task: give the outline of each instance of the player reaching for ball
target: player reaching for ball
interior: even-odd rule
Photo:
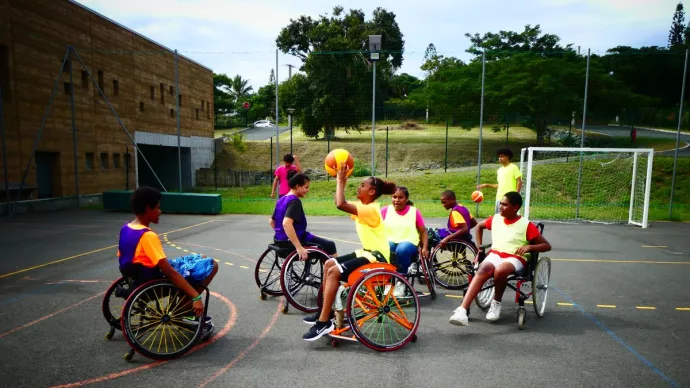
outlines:
[[[490,184],[486,183],[477,185],[477,189],[482,189],[488,187],[497,189],[495,207],[495,213],[499,213],[499,205],[505,193],[513,191],[520,193],[522,186],[522,175],[519,168],[513,163],[511,161],[513,154],[512,150],[508,148],[501,148],[497,150],[498,161],[501,165],[501,167],[497,169],[497,184]]]
[[[397,186],[393,183],[384,181],[375,177],[369,177],[362,180],[357,190],[357,196],[358,202],[350,203],[345,198],[345,189],[350,168],[349,163],[340,163],[337,173],[337,181],[335,197],[336,206],[339,210],[350,214],[355,223],[357,234],[363,247],[352,253],[327,260],[323,267],[323,298],[322,309],[313,315],[305,318],[304,322],[313,325],[307,333],[302,336],[305,341],[313,341],[334,330],[332,307],[341,280],[346,281],[351,273],[358,268],[369,263],[390,262],[390,249],[389,244],[380,210],[380,204],[376,201],[382,194],[393,195]]]

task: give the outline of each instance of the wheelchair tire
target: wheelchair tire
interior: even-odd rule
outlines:
[[[493,285],[493,277],[487,280],[482,287],[477,295],[475,299],[476,304],[480,309],[485,310],[489,307],[494,296],[495,289]]]
[[[276,252],[270,248],[265,250],[258,260],[255,267],[255,281],[260,290],[264,293],[273,296],[279,296],[283,294],[280,284],[281,265],[284,260],[278,256]]]
[[[539,257],[538,261],[535,267],[532,282],[532,291],[533,305],[536,315],[541,318],[544,314],[548,290],[548,286],[551,270],[551,260],[547,257]]]
[[[444,288],[452,290],[460,290],[467,281],[468,277],[472,270],[470,269],[477,255],[477,251],[473,244],[463,241],[458,240],[447,243],[445,248],[435,247],[430,256],[436,282]],[[449,258],[445,257],[450,254]]]
[[[314,247],[305,247],[308,253],[308,260],[301,261],[296,251],[290,254],[283,263],[280,276],[280,284],[287,302],[302,312],[315,312],[319,310],[318,294],[321,287],[323,276],[323,265],[330,257],[326,252]]]
[[[102,312],[107,323],[114,329],[121,330],[121,314],[126,298],[122,298],[115,295],[116,290],[119,286],[123,289],[131,293],[130,285],[124,277],[120,277],[111,284],[105,293],[102,302]]]
[[[420,314],[419,301],[416,293],[404,276],[387,270],[374,270],[361,277],[353,284],[348,293],[346,312],[349,325],[353,333],[359,341],[371,349],[383,352],[397,350],[416,338],[416,332],[419,326]],[[393,280],[404,283],[407,288],[404,298],[395,298],[393,294]],[[390,286],[388,295],[382,295],[387,285]],[[372,308],[368,311],[364,310],[367,305]],[[373,289],[376,295],[370,295]],[[386,296],[388,296],[388,301],[384,304]],[[394,338],[398,330],[400,335]],[[378,333],[378,337],[371,334]],[[392,341],[385,342],[387,338]],[[385,333],[381,338],[380,333]],[[375,325],[371,329],[370,325]]]
[[[429,265],[431,261],[430,259],[422,259],[418,262],[420,262],[420,268],[422,271],[432,300],[435,300],[437,296],[436,289],[435,284],[436,286],[436,280],[435,276],[434,271],[430,270]]]
[[[193,310],[181,308],[188,298],[167,279],[156,279],[145,283],[134,290],[125,303],[123,310],[121,321],[124,336],[131,348],[143,356],[156,360],[167,360],[176,358],[184,354],[194,346],[202,334],[203,324],[185,323],[182,320],[184,316],[194,316]],[[207,289],[203,316],[207,315],[209,296]]]

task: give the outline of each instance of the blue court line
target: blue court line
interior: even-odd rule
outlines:
[[[651,369],[655,373],[658,375],[673,387],[679,387],[677,383],[662,372],[643,356],[636,351],[633,347],[629,345],[619,337],[610,329],[595,317],[588,313],[565,293],[554,286],[550,286],[549,288],[553,289],[560,294],[565,299],[580,311],[583,315],[591,320],[617,342],[624,347],[640,361]]]

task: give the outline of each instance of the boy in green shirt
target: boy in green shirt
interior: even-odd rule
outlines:
[[[488,183],[477,185],[477,189],[482,189],[488,187],[497,189],[495,207],[495,213],[499,212],[498,208],[501,200],[505,194],[505,193],[513,191],[520,193],[522,186],[522,175],[519,169],[511,160],[513,157],[513,152],[508,148],[501,148],[497,150],[498,161],[501,165],[501,167],[497,169],[497,184],[488,184]]]

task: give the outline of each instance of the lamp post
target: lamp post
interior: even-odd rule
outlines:
[[[371,167],[371,174],[375,176],[375,119],[376,77],[376,62],[380,59],[381,41],[382,43],[381,35],[369,35],[369,43],[370,59],[373,63],[373,74],[372,97],[372,144]]]
[[[289,118],[290,136],[290,153],[293,154],[293,132],[292,114],[294,113],[295,109],[293,108],[287,108],[287,110],[289,114]]]

